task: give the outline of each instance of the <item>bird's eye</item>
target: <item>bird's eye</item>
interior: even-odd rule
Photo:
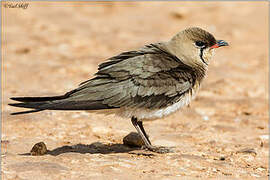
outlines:
[[[197,41],[196,40],[195,45],[199,47],[204,47],[205,45],[205,43],[201,41]]]

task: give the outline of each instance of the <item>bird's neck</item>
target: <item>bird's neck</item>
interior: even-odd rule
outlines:
[[[181,62],[189,67],[193,70],[194,74],[195,75],[197,80],[200,81],[204,78],[206,74],[208,69],[208,65],[200,61],[202,60],[194,60],[195,58],[199,58],[198,57],[194,55],[195,56],[185,56],[184,53],[181,52],[184,50],[178,48],[177,46],[172,44],[172,42],[168,43],[164,43],[163,45],[164,49],[165,49],[172,54],[178,58]]]
[[[200,82],[203,80],[206,75],[208,68],[208,66],[207,65],[197,64],[195,65],[193,65],[194,73],[196,77],[196,79]]]

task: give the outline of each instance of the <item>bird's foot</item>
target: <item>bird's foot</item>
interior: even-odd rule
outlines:
[[[143,149],[146,149],[150,151],[162,154],[168,153],[172,153],[174,152],[173,148],[169,147],[159,146],[154,146],[150,145],[152,146],[143,146]]]

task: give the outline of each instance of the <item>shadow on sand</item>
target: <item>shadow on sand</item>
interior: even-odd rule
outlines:
[[[66,146],[59,147],[52,150],[48,150],[46,154],[52,155],[55,156],[65,153],[73,152],[77,153],[86,154],[84,153],[97,154],[101,154],[120,153],[127,153],[131,151],[138,150],[141,148],[131,147],[121,144],[104,144],[99,142],[95,142],[93,143],[88,145],[82,144],[73,145],[69,146],[66,145]],[[18,154],[21,155],[32,155],[29,153],[25,153],[23,154]]]

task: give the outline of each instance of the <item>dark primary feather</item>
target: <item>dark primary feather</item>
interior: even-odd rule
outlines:
[[[46,97],[13,97],[9,99],[22,102],[34,102],[45,101],[58,100],[63,99],[67,96],[63,95],[62,96],[58,96]]]
[[[82,83],[78,88],[71,91],[62,96],[48,97],[33,97],[11,98],[12,99],[23,103],[9,104],[12,106],[34,109],[38,111],[47,109],[52,110],[92,110],[116,108],[122,107],[154,109],[165,107],[179,101],[185,92],[190,92],[198,75],[192,68],[186,65],[179,59],[164,49],[162,43],[150,44],[136,51],[125,52],[111,58],[107,61],[99,65],[99,68],[95,78],[89,80]]]
[[[94,102],[88,101],[70,101],[67,99],[62,99],[64,100],[46,101],[35,102],[17,103],[9,104],[9,105],[17,107],[29,108],[41,110],[84,110],[91,110],[108,109],[113,108],[98,102],[100,101],[92,101]]]

